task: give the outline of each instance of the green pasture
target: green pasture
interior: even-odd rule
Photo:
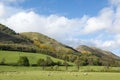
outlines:
[[[38,53],[32,53],[24,52],[10,51],[0,51],[0,61],[3,59],[5,59],[5,63],[7,64],[12,63],[17,63],[18,60],[20,56],[27,56],[29,60],[30,64],[36,64],[38,60],[38,59],[42,58],[43,59],[47,59],[45,58],[49,55],[46,55]],[[61,61],[63,64],[64,61],[50,56],[48,57],[52,57],[51,58],[54,62]],[[69,62],[69,64],[73,65],[74,64]]]
[[[104,72],[106,73],[96,72],[75,72],[59,71],[12,71],[14,72],[10,71],[12,72],[0,72],[0,80],[119,80],[120,78],[120,73],[110,73]]]
[[[51,67],[45,67],[45,70],[42,70],[42,67],[36,67],[28,66],[30,67],[13,66],[2,66],[1,64],[0,69],[0,80],[119,80],[120,78],[120,67],[110,67],[109,70],[111,72],[103,72],[101,71],[107,68],[104,66],[80,66],[80,70],[78,72],[76,67],[75,65],[71,66],[68,67],[68,70],[65,69],[65,66],[59,66],[59,69],[57,69],[61,71],[56,71],[54,70],[50,71],[51,69]],[[0,61],[4,58],[5,58],[5,62],[8,63],[16,63],[18,60],[19,56],[26,56],[28,57],[31,64],[35,64],[38,59],[41,58],[45,59],[47,55],[40,54],[34,53],[35,54],[31,53],[18,52],[10,51],[0,51]],[[63,60],[58,59],[51,57],[53,61],[59,61],[63,62]],[[53,67],[54,69],[54,66]]]

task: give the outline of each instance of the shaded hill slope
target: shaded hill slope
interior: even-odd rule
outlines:
[[[27,45],[32,43],[28,40],[26,39],[25,39],[19,35],[19,34],[5,26],[1,24],[0,25],[0,43],[4,43],[4,44],[8,43],[9,44],[13,43],[22,44],[27,44]]]

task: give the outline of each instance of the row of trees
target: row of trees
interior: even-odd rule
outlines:
[[[10,50],[14,51],[29,52],[40,53],[52,56],[56,58],[62,59],[62,60],[75,63],[78,62],[79,62],[79,65],[82,66],[91,65],[100,66],[104,66],[108,65],[113,66],[119,66],[120,64],[120,63],[115,61],[114,59],[110,58],[103,58],[105,57],[101,58],[93,55],[87,54],[81,55],[77,55],[81,53],[75,53],[71,54],[73,53],[67,53],[69,54],[62,52],[63,53],[59,52],[55,53],[50,51],[46,49],[40,49],[34,46],[21,45],[15,44],[0,44],[0,50]]]
[[[20,56],[16,64],[13,64],[16,66],[39,66],[43,68],[44,71],[45,67],[51,67],[52,70],[54,66],[55,67],[56,71],[59,66],[65,66],[65,67],[67,71],[69,66],[70,66],[67,61],[64,61],[63,63],[60,61],[55,62],[50,58],[52,57],[46,57],[46,59],[41,59],[43,58],[38,59],[35,65],[30,64],[29,59],[25,56]],[[81,61],[81,58],[79,57],[78,56],[76,60],[75,61],[76,67],[79,71],[81,65],[82,66],[85,65],[83,66],[90,64],[87,62],[91,62],[92,61],[88,61],[86,58],[85,61]],[[7,64],[6,63],[6,62],[5,58],[3,58],[0,63],[0,65],[5,65],[9,65]],[[105,67],[108,68],[112,65],[110,64],[111,62],[107,63],[103,66],[107,66]],[[94,63],[94,64],[98,64],[96,65],[101,64],[99,61],[99,59],[97,59]],[[14,65],[12,64],[8,64],[10,65]]]
[[[59,67],[60,66],[66,66],[66,71],[68,68],[68,66],[70,66],[67,61],[65,61],[62,63],[61,61],[57,61],[55,62],[50,58],[52,57],[46,57],[46,59],[43,59],[41,58],[37,60],[36,64],[30,64],[29,59],[25,56],[20,56],[17,62],[18,63],[11,64],[7,64],[5,58],[4,58],[0,61],[0,65],[8,65],[12,66],[10,65],[14,66],[12,65],[17,66],[39,66],[43,67],[44,70],[45,67],[49,67],[53,68],[53,66]]]

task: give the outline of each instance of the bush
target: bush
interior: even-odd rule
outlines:
[[[29,66],[30,65],[29,62],[28,58],[25,56],[20,56],[19,60],[18,61],[18,65],[21,66]]]
[[[42,66],[44,71],[45,65],[45,60],[40,58],[37,62],[38,67],[39,66]]]
[[[5,58],[2,58],[1,63],[0,61],[0,65],[5,65]]]
[[[47,66],[53,66],[54,64],[53,60],[49,57],[46,57],[45,64]]]

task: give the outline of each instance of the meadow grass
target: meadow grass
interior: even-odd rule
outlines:
[[[103,66],[80,66],[80,70],[78,72],[76,66],[69,66],[68,70],[66,71],[64,66],[59,66],[59,70],[61,71],[48,71],[47,69],[50,69],[50,67],[46,67],[46,69],[47,70],[42,70],[42,68],[40,67],[28,67],[12,66],[0,66],[0,80],[119,80],[120,78],[120,72],[98,72],[104,69],[106,68]],[[19,56],[19,55],[23,56],[27,56],[29,59],[31,64],[36,63],[37,59],[41,58],[45,59],[47,55],[39,54],[33,53],[35,54],[21,52],[21,54],[20,52],[8,51],[0,51],[0,60],[2,60],[2,58],[5,58],[6,61],[4,62],[10,63],[14,63],[18,60]],[[112,67],[109,69],[113,70],[120,71],[120,67]],[[51,57],[54,61],[59,61],[59,60],[63,62],[62,60]],[[97,72],[83,72],[86,71],[90,71],[88,70],[93,70]]]
[[[20,56],[27,56],[29,60],[30,64],[36,64],[38,60],[38,59],[43,58],[41,59],[46,59],[47,56],[51,57],[51,59],[55,62],[59,61],[63,63],[64,61],[60,59],[55,58],[48,55],[37,53],[21,52],[13,51],[0,51],[0,62],[4,57],[5,61],[6,64],[13,63],[17,63],[18,60]],[[73,63],[67,62],[71,65],[75,65]]]
[[[18,72],[18,71],[16,72],[0,72],[0,80],[119,80],[120,78],[120,73],[111,73],[103,72],[105,73],[101,72],[86,72],[88,73],[80,72],[75,72],[59,71],[22,71]],[[86,74],[88,75],[85,75]]]

